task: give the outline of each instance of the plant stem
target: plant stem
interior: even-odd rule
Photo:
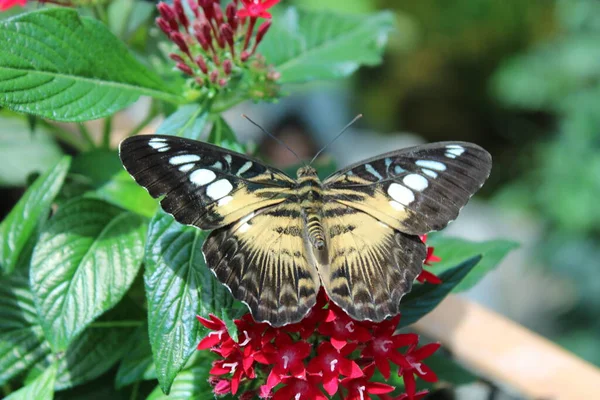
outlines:
[[[99,328],[127,327],[138,327],[143,325],[145,321],[138,321],[132,320],[134,321],[122,321],[100,322],[95,322],[89,325],[92,327]]]
[[[105,149],[110,149],[110,138],[112,127],[112,116],[110,116],[105,118],[104,125],[102,143],[102,147],[107,148]]]
[[[140,382],[138,381],[137,381],[133,384],[130,398],[132,400],[136,400],[138,396]]]
[[[80,123],[78,124],[80,133],[82,137],[88,145],[88,147],[93,148],[91,149],[96,148],[96,145],[88,129],[87,128],[84,123]]]
[[[79,140],[75,138],[72,133],[56,125],[50,123],[45,120],[40,119],[39,123],[45,128],[57,139],[63,142],[77,150],[81,152],[87,150],[87,146]]]
[[[244,96],[238,96],[233,98],[227,102],[221,103],[217,103],[217,107],[209,110],[213,114],[219,114],[223,112],[228,110],[236,105],[248,100],[248,98]]]

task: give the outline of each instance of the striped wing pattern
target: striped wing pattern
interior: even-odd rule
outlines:
[[[427,248],[417,236],[443,228],[458,215],[460,210],[487,179],[491,169],[491,156],[477,145],[463,142],[445,142],[409,148],[381,155],[350,166],[334,174],[321,183],[312,167],[301,168],[298,181],[250,157],[205,143],[172,136],[146,135],[125,139],[120,146],[120,156],[125,167],[139,184],[145,187],[153,197],[161,197],[161,206],[181,223],[213,231],[202,245],[206,263],[220,281],[228,287],[234,296],[248,305],[255,319],[277,326],[300,321],[314,305],[321,284],[329,297],[355,319],[378,321],[399,313],[400,298],[411,289],[413,281],[421,271]]]
[[[154,198],[163,196],[161,203],[163,209],[174,216],[177,221],[183,224],[192,225],[205,229],[214,229],[228,225],[261,208],[280,203],[293,194],[294,181],[282,172],[244,155],[202,142],[173,136],[151,135],[142,135],[125,139],[120,146],[120,156],[123,164],[138,184],[146,188]]]
[[[316,267],[309,260],[305,245],[304,224],[299,203],[290,202],[273,206],[251,214],[230,226],[214,230],[206,240],[203,249],[207,263],[221,282],[227,286],[235,297],[245,302],[249,307],[255,320],[267,322],[275,326],[298,321],[315,305],[320,282]]]
[[[324,224],[329,235],[330,263],[327,269],[321,272],[321,277],[329,298],[355,319],[364,320],[380,321],[391,315],[399,314],[400,300],[404,294],[410,291],[413,281],[421,271],[426,254],[426,247],[418,236],[405,234],[383,223],[366,213],[333,201],[326,201],[324,209]]]
[[[414,235],[421,235],[431,231],[441,230],[457,217],[460,210],[483,184],[491,172],[491,157],[487,151],[474,144],[463,142],[440,142],[400,150],[382,155],[345,168],[326,179],[323,184],[326,196],[331,199],[371,215],[378,220],[402,232]]]

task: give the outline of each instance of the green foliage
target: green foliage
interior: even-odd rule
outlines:
[[[108,116],[136,101],[142,94],[170,101],[180,101],[179,97],[161,81],[157,75],[137,61],[103,24],[90,18],[80,17],[74,10],[60,9],[47,9],[18,16],[0,23],[0,42],[12,44],[1,48],[0,53],[0,104],[16,111],[29,113],[60,121],[83,121]]]
[[[393,29],[393,16],[386,12],[365,16],[341,15],[329,12],[297,10],[291,7],[280,18],[276,19],[272,28],[274,32],[267,36],[261,44],[260,50],[282,75],[281,83],[299,83],[315,80],[334,79],[349,76],[361,65],[375,65],[381,62],[382,52],[386,43],[387,33]]]
[[[0,235],[3,239],[0,248],[0,266],[4,273],[11,273],[15,268],[19,259],[29,240],[34,235],[48,213],[54,198],[58,193],[62,185],[70,165],[70,157],[65,157],[58,164],[36,180],[0,225]]]
[[[169,215],[157,209],[157,202],[126,173],[112,144],[112,116],[145,95],[153,98],[146,120],[118,137],[140,133],[158,115],[166,118],[155,133],[198,139],[207,131],[207,141],[242,153],[245,149],[221,114],[247,98],[263,98],[240,89],[265,82],[239,82],[222,90],[206,93],[198,89],[198,80],[184,78],[164,56],[174,49],[150,24],[155,7],[140,0],[117,0],[75,10],[56,7],[24,13],[0,21],[0,40],[11,45],[0,47],[0,105],[3,109],[0,154],[5,166],[0,175],[1,185],[24,185],[31,173],[41,173],[0,223],[0,382],[10,399],[140,398],[158,384],[148,399],[213,398],[212,389],[207,380],[212,358],[208,352],[196,353],[196,345],[207,332],[195,319],[212,313],[224,320],[233,339],[238,339],[234,320],[247,312],[247,306],[234,300],[206,266],[201,248],[208,232],[179,224]],[[271,85],[346,78],[363,65],[379,65],[389,34],[394,29],[394,17],[388,12],[360,15],[289,8],[273,18],[273,25],[258,49],[267,64],[274,66]],[[461,290],[474,284],[514,246],[501,241],[476,244],[435,237],[434,242],[445,261],[439,267],[445,282],[442,286],[420,285],[404,301],[407,312],[404,321],[417,320],[442,300],[451,290]],[[79,122],[105,117],[101,140],[87,125],[70,126],[47,121]],[[460,283],[473,268],[474,274]],[[241,74],[241,79],[259,79]],[[364,8],[356,1],[355,11]],[[145,394],[139,388],[150,385]]]
[[[62,207],[44,228],[34,250],[31,263],[31,287],[34,293],[36,306],[45,335],[55,351],[65,350],[71,341],[97,317],[114,306],[126,292],[134,279],[141,264],[146,227],[143,219],[136,215],[98,200],[77,198]]]

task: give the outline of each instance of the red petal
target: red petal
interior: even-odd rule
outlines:
[[[418,349],[411,352],[411,356],[418,360],[422,360],[430,356],[436,351],[438,350],[441,345],[440,343],[430,343]]]
[[[238,17],[242,18],[249,17],[250,15],[248,11],[244,8],[245,9],[239,9],[237,12]]]
[[[431,283],[432,284],[440,284],[443,282],[442,281],[439,277],[429,271],[423,270],[422,271],[417,278],[418,281],[422,283],[427,282]]]
[[[267,9],[272,7],[281,1],[279,0],[265,0],[262,4],[262,6],[266,9]]]
[[[419,377],[423,380],[427,382],[433,383],[438,381],[438,378],[435,372],[425,364],[421,364],[420,367],[420,371],[415,369],[414,372],[416,372]]]
[[[414,377],[412,371],[410,371],[407,373],[402,375],[405,387],[405,389],[409,399],[413,400],[414,398],[415,393],[416,389],[416,385]]]
[[[218,335],[210,335],[201,340],[197,347],[198,350],[204,350],[209,349],[213,347],[220,342]]]
[[[345,346],[347,342],[343,340],[338,340],[332,337],[331,339],[330,337],[330,341],[334,348],[335,348],[339,351],[340,350]]]
[[[323,380],[323,386],[326,392],[331,396],[332,396],[336,393],[338,389],[338,385],[339,381],[337,376],[333,375]]]
[[[271,19],[272,15],[268,12],[267,11],[263,11],[257,16],[265,19]]]
[[[390,375],[390,366],[388,361],[387,358],[378,357],[375,359],[376,365],[377,367],[383,376],[386,380],[389,379]]]
[[[379,394],[383,394],[392,392],[396,388],[394,387],[383,383],[377,382],[369,382],[367,385],[367,391],[368,393]]]

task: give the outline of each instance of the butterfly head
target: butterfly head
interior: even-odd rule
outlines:
[[[317,175],[317,170],[310,166],[305,166],[300,168],[299,168],[297,172],[297,178],[308,177],[312,176],[316,177]]]

